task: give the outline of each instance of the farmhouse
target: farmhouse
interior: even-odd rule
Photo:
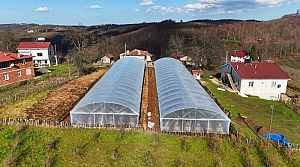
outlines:
[[[114,62],[113,58],[114,60],[114,56],[110,54],[106,54],[108,55],[103,56],[100,60],[101,63],[108,64],[113,64]]]
[[[236,50],[231,56],[231,57],[230,61],[233,62],[244,62],[246,57],[249,55],[245,52]]]
[[[120,59],[122,59],[122,58],[130,56],[131,57],[137,57],[144,61],[144,62],[148,63],[152,63],[152,60],[153,54],[152,54],[147,51],[140,50],[136,49],[135,49],[132,51],[127,50],[125,53],[121,53],[120,55]]]
[[[253,62],[249,63],[239,62],[231,62],[221,66],[222,70],[221,75],[223,82],[230,84],[233,89],[237,89],[241,94],[245,94],[257,96],[263,99],[272,100],[280,100],[280,95],[286,92],[287,83],[290,78],[278,65],[273,62]]]
[[[203,70],[192,70],[192,74],[196,80],[201,80],[201,75],[203,74]]]
[[[0,82],[0,86],[16,82],[23,80],[28,79],[35,77],[34,69],[32,60],[32,56],[19,54],[15,53],[0,51],[0,75],[1,77]]]
[[[54,64],[54,57],[55,55],[54,50],[54,46],[50,43],[52,42],[45,42],[45,38],[40,38],[39,37],[38,42],[20,42],[17,48],[18,52],[19,53],[25,55],[29,55],[33,57],[33,61],[35,65],[40,66],[50,66],[53,62]]]

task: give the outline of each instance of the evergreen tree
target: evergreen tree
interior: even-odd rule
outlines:
[[[249,53],[253,61],[257,61],[258,59],[257,52],[257,48],[255,43],[254,46],[253,44],[250,50],[250,53]]]

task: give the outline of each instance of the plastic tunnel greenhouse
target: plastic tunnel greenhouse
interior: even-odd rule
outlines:
[[[71,123],[73,126],[85,124],[94,127],[108,124],[113,125],[120,124],[130,126],[137,126],[139,118],[141,97],[142,88],[145,64],[141,59],[134,57],[126,57],[117,61],[106,73],[90,90],[78,103],[70,112],[71,118]]]
[[[172,58],[163,58],[154,62],[159,105],[160,115],[160,125],[162,131],[175,132],[194,132],[209,133],[228,134],[229,130],[230,120],[227,116],[215,102],[207,93],[204,89],[193,77],[180,61]]]

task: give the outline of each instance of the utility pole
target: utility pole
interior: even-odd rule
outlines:
[[[270,135],[271,131],[272,119],[273,115],[274,105],[272,105],[270,106],[271,110],[270,122],[269,126],[268,139],[268,145],[269,147]]]
[[[225,63],[229,62],[228,61],[228,51],[226,51],[226,58]]]

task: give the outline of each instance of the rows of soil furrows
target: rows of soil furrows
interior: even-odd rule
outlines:
[[[146,128],[147,126],[148,128],[148,122],[150,122],[154,123],[154,129],[160,129],[159,118],[158,100],[157,97],[156,83],[155,76],[154,67],[146,67],[145,72],[144,78],[143,89],[141,108],[141,113],[139,125]]]
[[[70,111],[78,102],[88,91],[103,75],[107,72],[108,68],[106,68],[85,76],[83,76],[64,85],[56,89],[51,91],[47,97],[34,105],[30,108],[26,110],[29,119],[42,120],[60,121],[68,117]]]

